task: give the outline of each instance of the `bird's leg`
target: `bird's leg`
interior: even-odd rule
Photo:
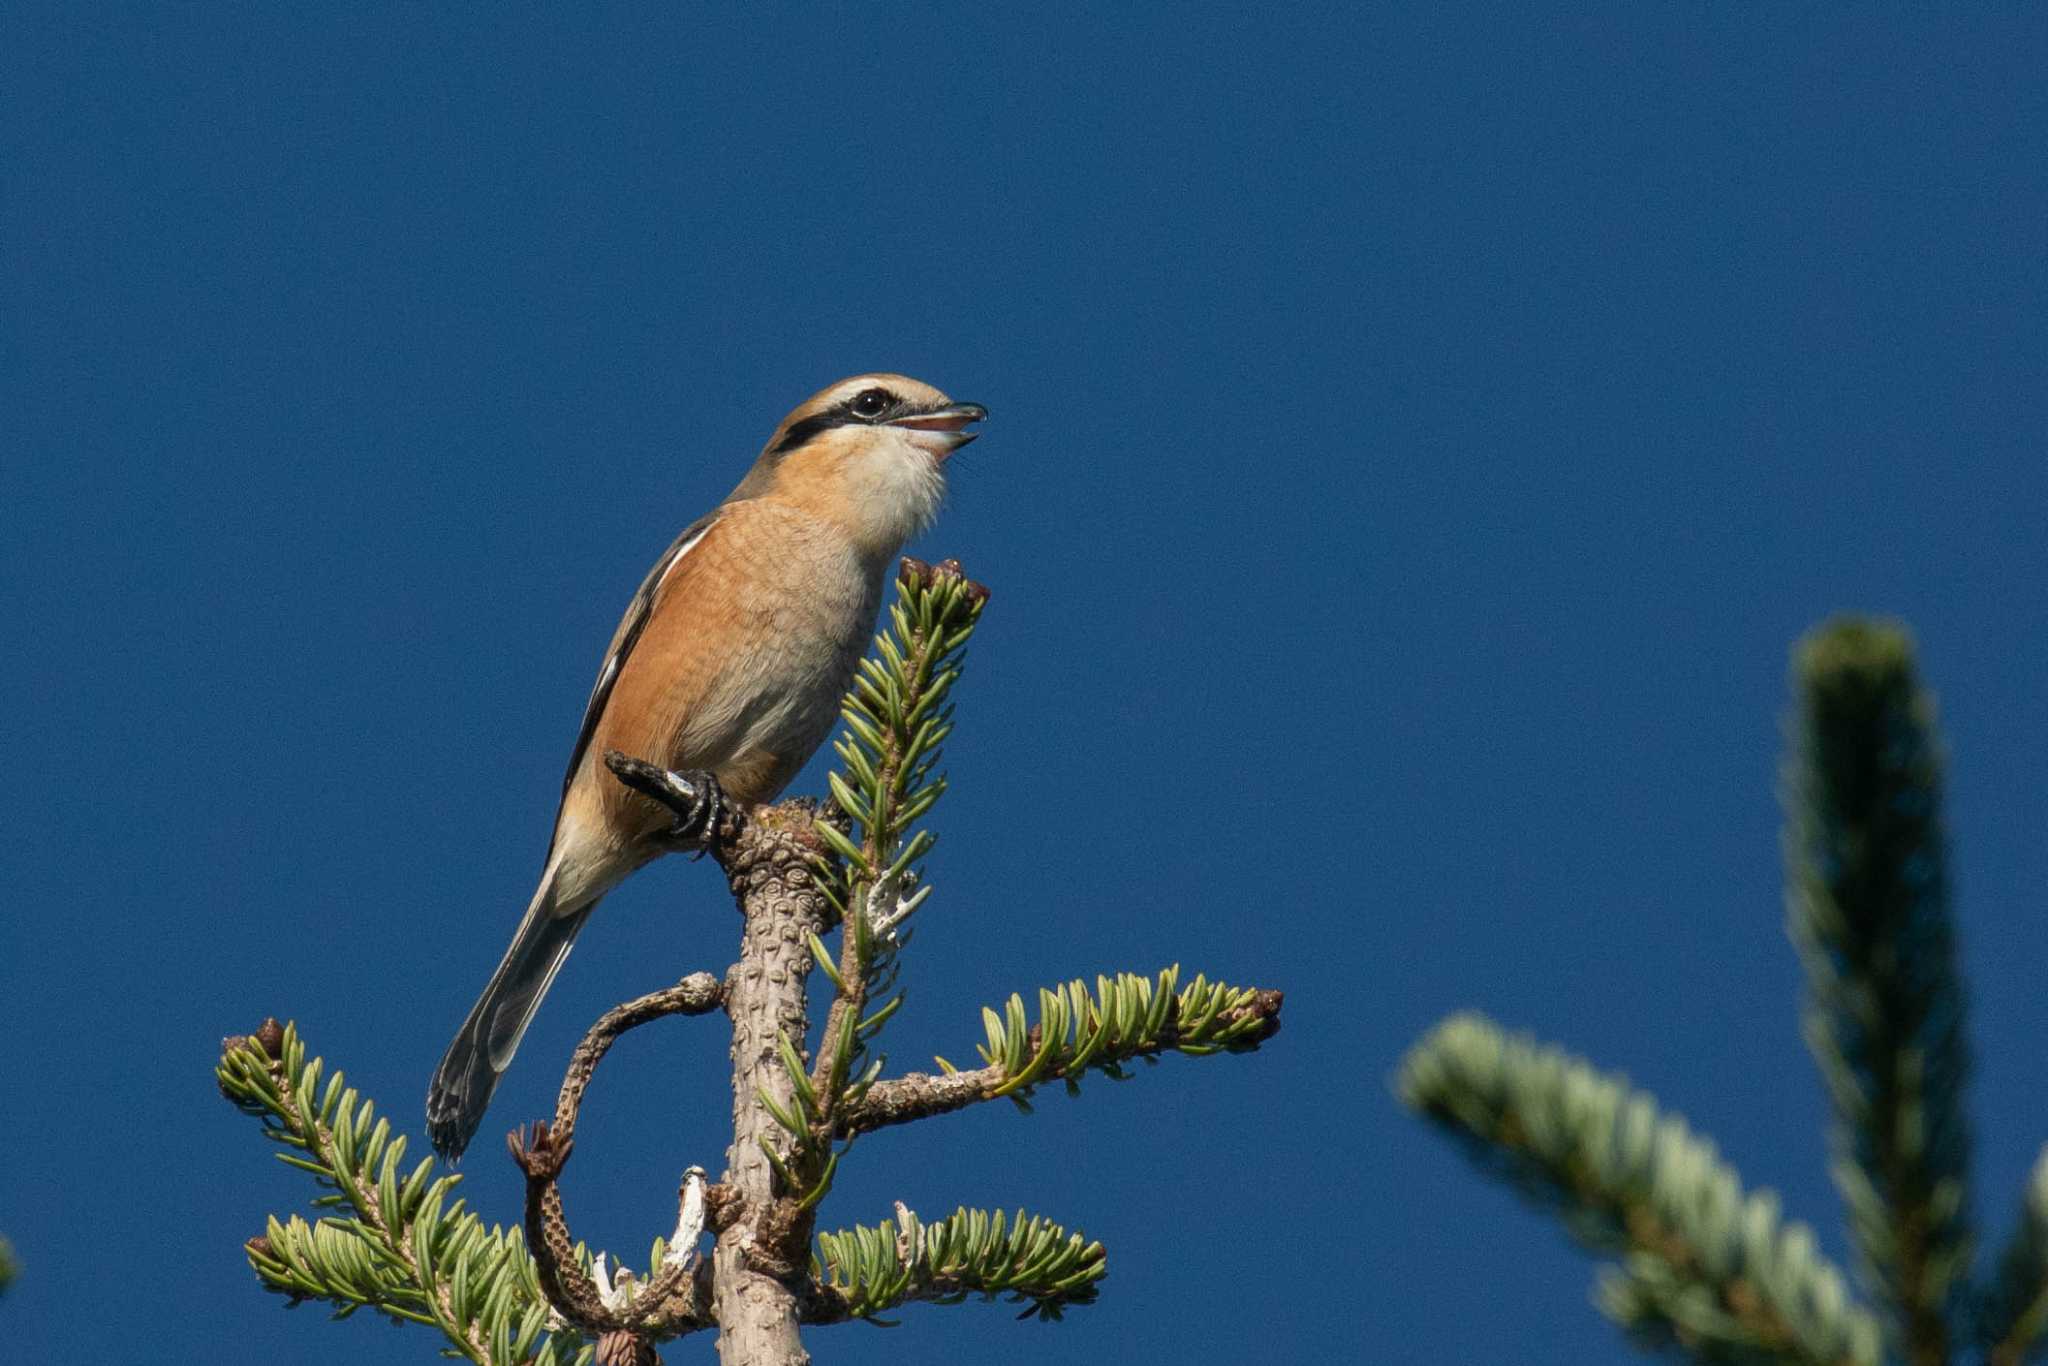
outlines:
[[[711,846],[731,806],[714,774],[704,770],[673,771],[610,749],[604,755],[605,764],[620,782],[660,803],[674,814],[674,821],[663,838],[701,854]]]

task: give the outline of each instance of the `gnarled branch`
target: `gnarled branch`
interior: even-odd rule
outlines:
[[[684,1249],[675,1249],[648,1285],[622,1305],[611,1303],[575,1254],[561,1198],[558,1180],[573,1150],[574,1133],[583,1098],[598,1064],[621,1033],[665,1016],[705,1014],[717,1010],[724,1001],[724,986],[708,973],[696,973],[674,985],[611,1009],[593,1025],[572,1055],[558,1099],[554,1120],[508,1136],[508,1147],[527,1178],[525,1219],[529,1242],[544,1295],[562,1316],[590,1334],[624,1333],[648,1338],[672,1336],[710,1326],[709,1291]]]

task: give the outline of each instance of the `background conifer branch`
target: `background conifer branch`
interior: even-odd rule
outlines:
[[[1977,1339],[1992,1366],[2013,1366],[2040,1355],[2048,1340],[2043,1331],[2048,1329],[2048,1147],[2043,1148],[2032,1168],[2023,1199],[2018,1224],[2002,1256],[1994,1278],[1977,1307],[1974,1322]]]
[[[1934,703],[1915,678],[1909,637],[1893,624],[1847,620],[1825,624],[1803,640],[1795,652],[1796,715],[1785,777],[1787,922],[1808,976],[1804,1031],[1833,1106],[1833,1175],[1848,1208],[1850,1229],[1864,1275],[1887,1309],[1896,1354],[1912,1366],[1937,1366],[1949,1356],[1949,1324],[1958,1306],[1971,1251],[1967,1201],[1968,1128],[1961,1097],[1968,1067],[1962,991],[1956,970],[1940,809],[1941,753],[1933,731]]]
[[[1932,698],[1917,679],[1910,636],[1894,622],[1841,618],[1812,630],[1793,651],[1794,706],[1783,778],[1787,925],[1808,978],[1803,1028],[1833,1108],[1833,1176],[1844,1196],[1860,1272],[1877,1304],[1873,1313],[1855,1307],[1798,1226],[1775,1236],[1776,1203],[1748,1198],[1704,1144],[1656,1118],[1651,1101],[1561,1055],[1506,1036],[1476,1015],[1446,1021],[1413,1051],[1398,1083],[1404,1099],[1465,1137],[1490,1165],[1551,1202],[1580,1237],[1625,1255],[1600,1288],[1602,1307],[1651,1343],[1676,1344],[1702,1359],[1849,1360],[1944,1366],[1972,1346],[1997,1366],[2017,1366],[2048,1347],[2048,1148],[2033,1170],[2016,1230],[1988,1286],[1971,1286],[1964,988],[1957,968],[1940,809],[1941,750]],[[1737,1257],[1713,1254],[1737,1227]],[[1649,1190],[1649,1217],[1629,1204]]]
[[[1595,1251],[1624,1253],[1624,1262],[1601,1284],[1599,1303],[1626,1329],[1647,1342],[1678,1342],[1705,1360],[1749,1359],[1793,1363],[1876,1363],[1880,1355],[1877,1323],[1850,1303],[1839,1272],[1821,1256],[1805,1226],[1781,1224],[1777,1199],[1768,1191],[1745,1195],[1736,1173],[1677,1116],[1662,1116],[1653,1098],[1563,1052],[1505,1032],[1479,1014],[1461,1014],[1437,1026],[1407,1055],[1396,1083],[1403,1101],[1463,1139],[1468,1152],[1534,1202],[1557,1213],[1571,1234]]]

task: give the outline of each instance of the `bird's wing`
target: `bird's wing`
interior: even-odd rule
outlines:
[[[563,788],[565,795],[586,753],[623,665],[635,646],[649,618],[658,592],[684,556],[695,547],[718,519],[722,509],[717,509],[689,525],[652,567],[634,595],[610,643],[583,715],[579,733],[564,775]]]

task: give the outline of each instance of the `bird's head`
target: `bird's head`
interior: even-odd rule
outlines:
[[[931,386],[898,374],[880,373],[852,377],[825,388],[796,407],[778,427],[733,498],[769,497],[798,505],[843,527],[864,552],[889,557],[934,518],[945,489],[944,460],[977,435],[966,428],[986,417],[986,410],[975,403],[956,403]]]

